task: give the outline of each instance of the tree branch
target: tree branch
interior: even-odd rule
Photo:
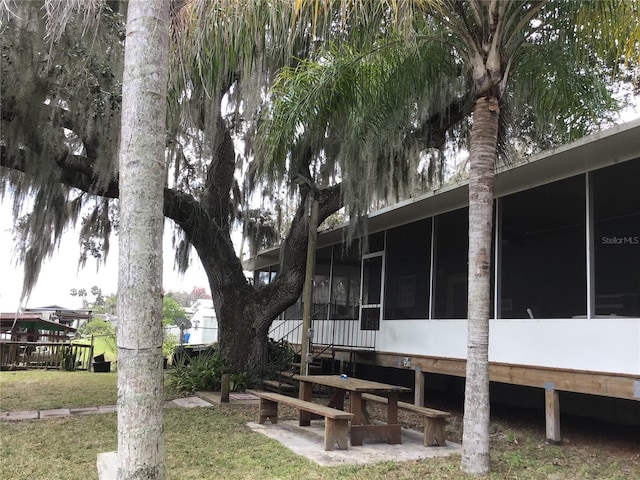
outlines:
[[[431,115],[425,119],[418,129],[414,131],[413,138],[428,148],[442,149],[446,141],[446,133],[454,126],[470,115],[473,104],[465,97],[460,97],[451,102],[444,112],[438,112]]]
[[[306,253],[309,231],[306,214],[307,193],[303,196],[297,209],[288,234],[282,246],[281,261],[281,269],[273,282],[262,287],[261,296],[264,300],[264,308],[268,309],[269,315],[264,318],[270,320],[294,303],[301,293],[304,282],[306,263]],[[318,219],[319,225],[331,215],[343,207],[343,196],[341,192],[342,184],[337,184],[317,191],[314,198],[318,201]]]
[[[214,123],[211,142],[211,162],[207,172],[205,183],[205,189],[202,202],[205,208],[220,227],[229,229],[229,212],[230,192],[234,183],[235,165],[235,150],[230,131],[227,127],[219,109],[215,119],[210,119]]]
[[[59,178],[56,180],[69,187],[73,187],[88,193],[108,198],[118,198],[119,194],[119,188],[117,179],[112,180],[106,184],[98,180],[98,175],[94,167],[96,160],[82,156],[65,153],[54,159],[55,164],[59,167]],[[24,173],[28,173],[29,168],[28,161],[25,157],[25,151],[21,149],[17,155],[10,155],[6,146],[2,145],[0,148],[0,166]]]

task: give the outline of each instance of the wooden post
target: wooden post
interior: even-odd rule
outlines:
[[[308,231],[307,254],[305,274],[305,281],[303,291],[303,314],[302,337],[302,343],[300,375],[309,375],[309,358],[311,351],[311,344],[312,340],[309,335],[312,325],[313,282],[315,265],[315,261],[318,220],[318,201],[313,198],[313,185],[309,185],[311,189],[307,200],[309,209],[308,224]]]
[[[441,417],[437,418],[430,418],[424,415],[423,419],[424,435],[424,447],[439,446],[446,446],[445,423],[445,419]]]
[[[312,401],[312,382],[300,381],[299,386],[299,398],[306,401]],[[311,419],[311,412],[300,409],[299,414],[299,426],[309,426]]]
[[[545,382],[545,407],[546,429],[546,441],[551,444],[561,444],[560,423],[559,393],[555,390],[553,383],[549,382]]]
[[[222,374],[221,383],[221,403],[229,403],[229,402],[230,394],[229,396],[230,388],[230,374]]]
[[[260,398],[259,410],[258,421],[259,424],[264,424],[268,418],[273,425],[277,424],[278,418],[278,403],[274,401],[263,398]]]
[[[414,399],[414,404],[418,406],[424,406],[424,398],[425,376],[421,370],[421,366],[416,366],[415,369]]]
[[[89,357],[88,362],[87,371],[91,371],[92,369],[93,364],[94,344],[94,336],[92,333],[91,338],[89,353]]]

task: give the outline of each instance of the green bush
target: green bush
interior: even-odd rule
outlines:
[[[176,335],[167,332],[165,328],[164,332],[162,348],[163,356],[167,358],[171,357],[174,353],[177,343],[178,339],[177,339]]]
[[[114,355],[110,356],[109,360],[115,360],[115,356],[117,351],[116,338],[116,333],[114,325],[110,322],[97,318],[95,318],[78,329],[78,332],[82,334],[83,337],[81,343],[85,344],[89,342],[92,335],[94,339],[94,353],[112,353]]]
[[[98,318],[95,318],[90,321],[78,329],[79,333],[84,335],[107,336],[115,336],[115,329],[113,325],[109,322]]]
[[[242,372],[244,373],[231,374],[230,383],[230,390],[236,392],[243,392],[249,388],[253,388],[257,387],[261,384],[263,379],[260,375],[254,373]]]
[[[215,391],[220,390],[222,374],[227,372],[226,367],[221,357],[218,353],[208,351],[190,358],[186,362],[186,357],[179,357],[174,366],[169,372],[168,384],[168,388],[179,393],[192,393],[196,391]]]
[[[61,363],[63,370],[67,371],[71,371],[75,370],[76,366],[76,360],[78,352],[77,347],[67,346],[61,348]]]
[[[262,378],[270,378],[276,372],[287,369],[296,356],[291,344],[283,340],[277,342],[269,339],[267,363],[265,370],[262,374],[255,372],[232,373],[218,352],[217,344],[209,346],[205,349],[193,350],[187,346],[180,345],[176,347],[173,357],[173,368],[168,371],[167,388],[178,393],[192,393],[196,391],[217,391],[221,389],[222,373],[231,373],[231,383],[230,387],[232,391],[242,391],[260,385]]]

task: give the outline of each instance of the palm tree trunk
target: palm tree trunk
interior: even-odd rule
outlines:
[[[485,475],[489,472],[489,387],[488,360],[490,292],[491,240],[493,217],[493,191],[497,144],[499,110],[498,101],[495,97],[482,97],[477,100],[474,106],[470,153],[469,210],[468,317],[466,383],[465,392],[462,469],[466,472]]]
[[[166,93],[168,73],[169,0],[131,0],[128,7],[119,161],[120,195],[120,218],[118,308],[119,314],[117,338],[118,350],[118,479],[164,479],[166,470],[162,411],[163,395],[162,348],[162,283],[163,191],[165,184],[164,152],[165,148]]]

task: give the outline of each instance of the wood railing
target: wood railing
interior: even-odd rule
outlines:
[[[90,368],[93,352],[93,345],[53,342],[32,342],[0,340],[0,369],[4,370],[34,368],[76,370],[86,370]]]

